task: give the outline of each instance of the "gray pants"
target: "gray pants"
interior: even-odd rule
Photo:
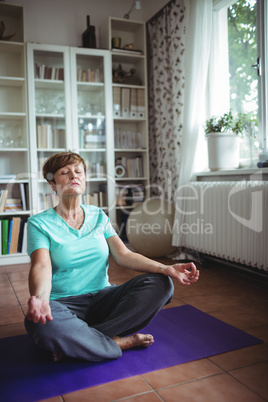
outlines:
[[[44,325],[25,319],[25,328],[37,346],[43,349],[55,352],[63,352],[66,356],[91,361],[100,361],[106,359],[113,359],[121,357],[122,351],[112,337],[119,336],[125,336],[138,331],[148,324],[164,305],[171,301],[173,293],[173,284],[170,278],[160,274],[142,274],[119,286],[109,286],[95,294],[90,293],[78,296],[68,297],[50,301],[53,319]]]

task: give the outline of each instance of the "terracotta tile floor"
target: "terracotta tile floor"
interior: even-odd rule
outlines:
[[[197,284],[190,287],[185,287],[175,284],[175,294],[172,303],[165,308],[186,304],[190,304],[211,315],[262,339],[265,343],[258,345],[165,369],[87,389],[49,399],[50,402],[124,401],[129,402],[185,401],[218,402],[224,401],[233,402],[240,402],[268,401],[268,302],[267,281],[228,269],[219,264],[212,262],[200,267],[200,279]],[[25,333],[23,322],[28,297],[27,282],[29,263],[25,265],[0,267],[0,337],[7,337]],[[138,274],[121,268],[111,260],[110,275],[111,282],[119,284]]]

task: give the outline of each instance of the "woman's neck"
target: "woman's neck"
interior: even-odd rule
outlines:
[[[84,211],[81,207],[80,204],[80,197],[77,197],[78,199],[75,203],[74,199],[71,203],[70,199],[68,202],[61,200],[57,206],[55,208],[56,213],[61,216],[64,221],[70,226],[75,229],[78,230],[82,227],[85,218]]]
[[[81,215],[82,210],[80,204],[81,206],[81,198],[79,197],[63,197],[55,208],[55,210],[60,216],[68,218],[72,218],[75,219],[76,217]]]

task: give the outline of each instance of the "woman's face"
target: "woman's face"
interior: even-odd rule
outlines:
[[[50,182],[52,189],[57,192],[57,194],[59,197],[63,195],[66,196],[76,195],[80,195],[84,193],[86,185],[86,181],[84,167],[82,163],[77,162],[77,163],[67,165],[64,167],[59,169],[54,175],[55,183]]]

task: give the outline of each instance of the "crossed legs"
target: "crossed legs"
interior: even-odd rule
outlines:
[[[36,345],[44,349],[52,351],[54,354],[63,353],[67,356],[92,361],[119,358],[122,354],[122,350],[137,346],[150,346],[153,342],[153,335],[133,334],[148,324],[161,308],[171,300],[173,293],[173,284],[169,278],[160,274],[145,274],[136,277],[119,286],[110,286],[97,293],[59,299],[51,302],[53,320],[48,322],[44,325],[36,324],[31,321],[25,320],[25,326]]]

